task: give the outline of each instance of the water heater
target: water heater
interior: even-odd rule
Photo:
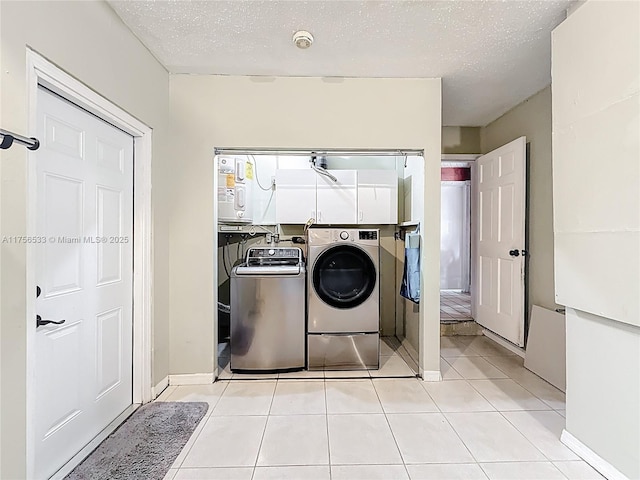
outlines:
[[[218,156],[218,218],[220,223],[252,223],[253,217],[252,196],[253,180],[254,176],[253,165],[248,159],[240,157]]]

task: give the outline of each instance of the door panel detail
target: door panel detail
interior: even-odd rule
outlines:
[[[97,359],[98,363],[97,368],[97,388],[98,394],[95,400],[98,400],[121,382],[122,360],[122,309],[118,308],[101,314],[97,316]],[[113,361],[114,357],[117,361]]]
[[[46,200],[43,205],[44,228],[39,234],[47,240],[44,248],[45,252],[45,268],[43,281],[45,297],[58,294],[62,294],[80,290],[83,285],[82,275],[83,253],[79,240],[84,230],[83,213],[84,182],[80,180],[51,174],[45,174],[43,180],[43,189]],[[65,215],[58,215],[61,210]]]
[[[120,281],[122,277],[121,269],[122,247],[124,239],[121,234],[122,229],[121,220],[123,215],[122,208],[122,192],[100,186],[97,186],[98,238],[97,242],[98,252],[98,285]]]
[[[124,173],[123,169],[124,163],[124,157],[125,153],[124,149],[116,145],[113,145],[102,139],[97,139],[98,157],[98,164],[99,166],[113,171],[119,173]]]
[[[58,119],[51,116],[45,115],[45,146],[50,149],[56,152],[66,156],[82,160],[84,157],[83,151],[84,141],[84,131]]]

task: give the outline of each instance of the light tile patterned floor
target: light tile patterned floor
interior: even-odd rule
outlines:
[[[442,337],[442,363],[445,380],[441,382],[425,382],[415,379],[327,379],[323,378],[223,381],[210,385],[168,387],[158,401],[208,401],[210,409],[167,475],[167,480],[264,479],[501,479],[602,479],[600,475],[558,440],[564,424],[564,394],[524,368],[522,360],[485,337]]]
[[[441,321],[458,321],[471,320],[471,300],[470,293],[455,291],[442,290],[440,293],[440,317]]]

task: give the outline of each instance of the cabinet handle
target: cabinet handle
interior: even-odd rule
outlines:
[[[322,222],[322,212],[320,211],[318,211],[318,221],[321,222]]]
[[[316,216],[316,212],[317,211],[313,210],[311,212],[311,218],[315,220],[313,221],[317,220]]]
[[[363,219],[363,212],[361,209],[359,212],[359,221],[362,221]]]

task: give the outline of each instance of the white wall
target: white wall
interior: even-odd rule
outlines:
[[[636,327],[573,309],[567,309],[566,321],[567,345],[566,363],[567,367],[566,430],[602,458],[630,479],[640,479],[640,333]]]
[[[442,131],[442,154],[476,154],[480,152],[481,145],[481,141],[480,137],[481,131],[480,127],[443,126]]]
[[[423,271],[423,315],[426,319],[421,337],[424,341],[422,368],[431,371],[439,371],[439,170],[441,127],[441,83],[439,79],[330,79],[175,75],[169,80],[174,144],[172,175],[173,183],[171,229],[171,373],[211,373],[213,368],[213,306],[216,300],[213,279],[213,151],[213,147],[350,148],[412,148],[425,150],[425,223],[430,226],[424,238],[424,264],[432,267]]]
[[[128,112],[153,128],[153,145],[154,273],[154,377],[157,382],[168,373],[168,226],[165,164],[167,159],[168,129],[168,74],[104,2],[4,2],[0,3],[0,100],[1,128],[27,135],[28,116],[26,66],[26,47],[30,47]],[[34,301],[32,292],[26,292],[26,250],[24,244],[2,244],[2,268],[0,277],[2,346],[0,436],[2,444],[0,478],[13,479],[26,477],[26,329],[33,326],[32,319],[26,319],[27,301]],[[27,203],[27,150],[20,145],[0,152],[1,200],[1,235],[25,235]]]
[[[638,24],[640,6],[639,2],[608,2],[588,1],[553,32],[553,55],[554,215],[557,302],[601,316],[640,326],[640,248],[640,135],[639,99],[640,95],[640,36]],[[592,35],[595,28],[599,35]]]
[[[629,478],[640,478],[640,253],[640,27],[640,2],[602,2],[589,0],[571,14],[568,19],[554,30],[552,40],[554,226],[555,235],[556,301],[567,306],[567,431],[604,461]]]

